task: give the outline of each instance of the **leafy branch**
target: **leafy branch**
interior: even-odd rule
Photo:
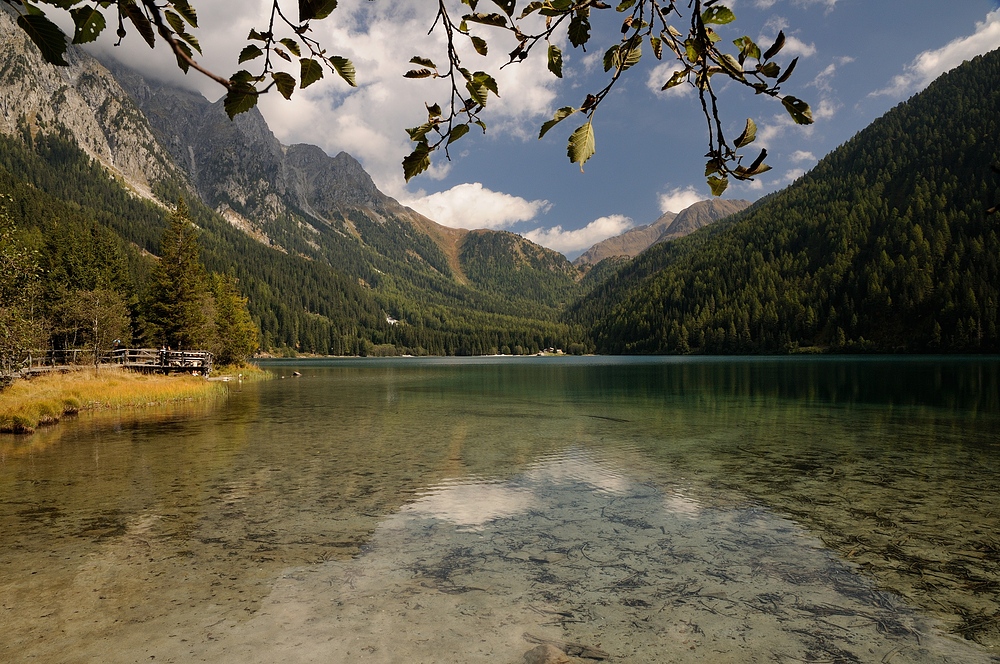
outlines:
[[[714,196],[723,194],[731,178],[747,181],[769,170],[764,149],[746,166],[741,151],[755,141],[757,126],[751,118],[734,141],[726,136],[714,79],[717,75],[760,94],[779,99],[794,122],[809,125],[813,120],[809,104],[780,90],[795,69],[797,58],[783,68],[774,59],[786,44],[783,32],[764,52],[748,35],[733,39],[734,53],[725,52],[716,28],[736,21],[733,12],[717,0],[620,0],[614,7],[600,0],[530,0],[516,15],[517,0],[461,0],[464,12],[456,20],[449,8],[455,0],[439,0],[430,32],[445,31],[447,67],[439,68],[432,59],[417,55],[409,61],[418,67],[404,73],[406,78],[447,80],[449,98],[446,104],[426,103],[427,122],[406,130],[415,147],[402,163],[407,181],[430,167],[432,153],[441,149],[448,159],[450,146],[476,126],[486,132],[483,116],[490,95],[500,96],[495,76],[486,71],[472,71],[464,66],[460,45],[467,41],[477,55],[487,56],[490,42],[472,30],[498,30],[514,41],[504,67],[521,63],[544,44],[547,68],[556,78],[563,76],[563,34],[572,47],[586,51],[592,35],[592,20],[611,15],[620,27],[621,38],[604,50],[603,65],[608,78],[605,86],[587,94],[579,107],[565,105],[540,127],[539,138],[570,116],[581,113],[586,120],[571,133],[567,146],[568,159],[582,167],[596,152],[594,115],[627,70],[638,65],[647,46],[657,60],[672,59],[676,67],[662,90],[685,84],[696,89],[709,134],[705,176]],[[202,50],[188,28],[197,28],[197,14],[190,0],[23,0],[0,0],[16,10],[18,23],[48,62],[64,66],[68,37],[43,13],[42,6],[68,10],[74,22],[73,44],[94,41],[108,27],[104,13],[117,11],[117,33],[120,43],[131,25],[152,48],[158,36],[169,45],[182,71],[197,70],[226,88],[225,108],[230,117],[255,107],[260,96],[275,88],[286,99],[324,77],[326,70],[356,87],[356,71],[349,59],[329,54],[311,34],[311,22],[327,19],[337,6],[337,0],[299,0],[297,21],[283,11],[280,0],[272,0],[267,28],[250,31],[237,63],[259,62],[254,73],[244,68],[225,78],[200,65],[194,56]],[[687,13],[686,31],[678,30],[670,21],[685,20],[681,10]]]
[[[226,88],[225,109],[231,118],[254,107],[261,95],[275,89],[288,100],[296,88],[303,89],[324,77],[324,68],[340,77],[352,86],[356,86],[354,65],[346,58],[329,54],[311,34],[311,21],[325,19],[337,7],[337,0],[299,0],[298,20],[291,20],[282,9],[279,0],[273,0],[267,30],[252,29],[239,56],[239,64],[263,57],[263,63],[255,73],[242,69],[227,77],[218,74],[201,65],[193,56],[202,52],[198,39],[187,30],[198,27],[197,12],[189,0],[168,0],[158,3],[154,0],[2,0],[17,13],[17,23],[35,44],[46,61],[66,67],[65,55],[70,39],[41,9],[45,6],[69,11],[76,27],[71,43],[80,44],[95,41],[107,27],[105,12],[117,12],[117,46],[128,34],[130,25],[152,49],[158,37],[169,46],[181,71],[195,70]],[[298,72],[291,73],[278,69],[278,60],[294,65],[293,57],[298,60]]]

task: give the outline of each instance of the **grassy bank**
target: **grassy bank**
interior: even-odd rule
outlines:
[[[91,368],[39,376],[29,380],[19,380],[0,393],[0,432],[19,433],[31,433],[39,426],[56,423],[62,416],[84,410],[142,408],[182,401],[206,399],[225,394],[228,388],[224,383],[207,381],[203,378],[186,375],[147,375],[130,372],[114,367],[102,367],[98,374]]]

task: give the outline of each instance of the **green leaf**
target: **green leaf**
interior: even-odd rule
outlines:
[[[770,166],[764,163],[767,153],[765,148],[749,167],[739,167],[735,170],[735,174],[738,179],[745,180],[751,179],[754,176],[771,170]]]
[[[178,37],[201,53],[201,49],[199,44],[197,40],[194,36],[186,32],[178,33]]]
[[[263,51],[255,45],[251,44],[244,47],[240,54],[238,61],[240,63],[254,59],[263,55]]]
[[[732,76],[742,80],[745,78],[743,69],[741,63],[736,58],[729,54],[724,54],[720,60],[720,62],[728,73]]]
[[[172,11],[167,10],[164,13],[167,22],[175,33],[181,33],[185,31],[184,22],[180,15]]]
[[[434,69],[438,67],[429,59],[419,56],[413,56],[409,61],[411,64],[415,64]]]
[[[473,76],[473,80],[477,83],[483,85],[495,95],[499,97],[498,87],[494,78],[486,72],[478,71]]]
[[[748,117],[744,131],[741,134],[736,140],[734,144],[737,149],[742,148],[751,143],[756,139],[757,127],[754,121]]]
[[[279,42],[283,45],[296,57],[300,57],[301,55],[299,44],[294,39],[288,38],[282,38]]]
[[[603,62],[604,71],[607,72],[613,68],[618,58],[618,52],[620,48],[619,44],[614,44],[604,53]]]
[[[798,60],[798,56],[791,61],[783,74],[776,80],[776,85],[780,85],[788,80],[794,70]]]
[[[684,45],[687,57],[690,62],[694,63],[698,61],[703,51],[702,44],[698,41],[689,37],[688,39],[684,41]]]
[[[423,172],[429,168],[430,164],[430,151],[429,146],[425,143],[419,143],[412,153],[403,159],[402,164],[404,172],[404,177],[407,182],[415,176]]]
[[[174,53],[177,65],[185,74],[188,73],[190,66],[189,62],[176,52]],[[177,49],[189,58],[193,55],[191,49],[184,41],[177,41],[176,43]]]
[[[553,127],[567,117],[577,112],[577,109],[570,107],[564,107],[557,110],[552,119],[542,124],[538,138],[540,139]]]
[[[516,4],[516,0],[493,0],[494,4],[498,6],[509,16],[511,16]]]
[[[153,27],[140,8],[134,2],[124,1],[119,3],[119,8],[130,20],[151,48],[155,47],[155,35]]]
[[[485,85],[482,84],[475,81],[467,81],[466,87],[470,94],[472,99],[480,106],[485,106],[488,98],[488,91]]]
[[[765,64],[760,66],[759,70],[761,74],[769,78],[776,78],[780,73],[780,67],[777,63],[769,62]]]
[[[661,90],[666,90],[681,84],[686,81],[689,69],[685,68],[674,72],[670,79],[664,85]]]
[[[747,35],[733,41],[734,45],[740,49],[740,64],[742,65],[747,58],[752,59],[761,60],[761,53],[759,48],[755,42]]]
[[[733,22],[736,17],[730,9],[724,6],[718,5],[709,8],[702,13],[702,21],[706,24],[727,24]]]
[[[577,13],[572,17],[568,31],[568,36],[572,45],[577,48],[584,45],[589,41],[591,26],[588,17],[581,13]]]
[[[462,16],[463,20],[476,23],[498,27],[507,27],[507,17],[502,14],[496,13],[476,13]]]
[[[469,132],[469,126],[466,124],[460,124],[455,126],[454,126],[449,134],[447,144],[449,145],[458,140]]]
[[[34,14],[18,15],[17,24],[25,32],[38,48],[43,58],[51,64],[62,66],[68,66],[68,62],[62,57],[67,48],[67,37],[56,25],[43,15]]]
[[[658,60],[662,59],[662,40],[658,37],[650,35],[650,44],[654,55]]]
[[[434,104],[426,107],[427,108],[429,119],[438,118],[442,116],[442,110],[439,104]]]
[[[321,64],[315,60],[310,58],[300,58],[300,87],[303,89],[322,78],[324,74]]]
[[[435,124],[431,122],[428,122],[416,127],[406,129],[411,141],[426,143],[426,134],[435,128]]]
[[[197,17],[196,10],[189,4],[188,0],[174,0],[173,7],[192,27],[197,27]]]
[[[326,59],[331,64],[338,75],[352,87],[357,87],[356,80],[356,71],[352,62],[345,58],[337,56],[332,56]]]
[[[764,61],[769,60],[777,54],[781,50],[785,43],[785,36],[783,31],[779,31],[777,38],[770,48],[769,47],[763,56]]]
[[[474,35],[470,35],[471,40],[474,48],[479,55],[486,56],[488,53],[488,46],[487,42],[483,39]]]
[[[434,72],[426,68],[422,68],[420,69],[407,71],[403,76],[407,78],[415,79],[426,78],[434,76]]]
[[[640,61],[642,54],[642,42],[638,41],[636,45],[626,51],[625,49],[620,49],[619,54],[624,52],[625,56],[622,61],[620,66],[622,71],[626,70],[638,63]]]
[[[75,25],[75,31],[73,39],[73,44],[80,44],[94,41],[106,27],[106,22],[104,17],[101,12],[94,7],[87,5],[69,11],[72,17]]]
[[[624,71],[638,63],[642,55],[641,46],[641,41],[637,41],[635,46],[629,47],[629,44],[618,45],[614,45],[605,53],[603,61],[605,71],[609,71],[612,69]]]
[[[248,35],[247,39],[252,40],[266,42],[267,38],[262,34],[258,32],[254,29],[251,29]]]
[[[720,196],[724,193],[728,186],[729,182],[727,177],[711,176],[707,178],[707,182],[709,185],[713,196]]]
[[[280,94],[286,99],[290,99],[295,89],[296,81],[294,77],[284,72],[272,72],[271,75]]]
[[[315,19],[322,19],[327,17],[337,6],[337,0],[299,0],[299,19],[300,23]]]
[[[521,13],[518,18],[522,19],[535,12],[543,8],[546,4],[545,2],[537,1],[538,0],[531,2],[525,7]]]
[[[561,51],[555,44],[550,44],[548,47],[548,68],[557,78],[562,78],[562,72],[563,60]]]
[[[579,163],[582,172],[584,163],[596,152],[594,133],[591,120],[572,132],[568,142],[567,155],[572,163]]]
[[[224,101],[224,108],[230,119],[234,118],[236,115],[247,111],[253,108],[257,103],[259,95],[256,90],[248,86],[235,86],[228,91]]]
[[[813,119],[809,105],[805,102],[792,96],[786,96],[782,99],[782,103],[789,114],[797,124],[808,125],[813,123]]]

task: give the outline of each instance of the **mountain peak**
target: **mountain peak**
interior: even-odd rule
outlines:
[[[654,244],[682,237],[708,224],[740,211],[751,205],[751,201],[712,199],[695,203],[679,213],[667,212],[650,224],[630,229],[619,235],[602,241],[594,245],[575,260],[573,264],[579,267],[593,265],[606,258],[615,256],[632,258]]]

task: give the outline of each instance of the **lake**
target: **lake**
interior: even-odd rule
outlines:
[[[256,384],[231,383],[227,400],[133,413],[84,415],[29,437],[0,436],[0,662],[518,662],[541,647],[561,650],[584,662],[1000,662],[1000,362],[995,358],[416,358],[271,361],[264,366],[283,378]]]

